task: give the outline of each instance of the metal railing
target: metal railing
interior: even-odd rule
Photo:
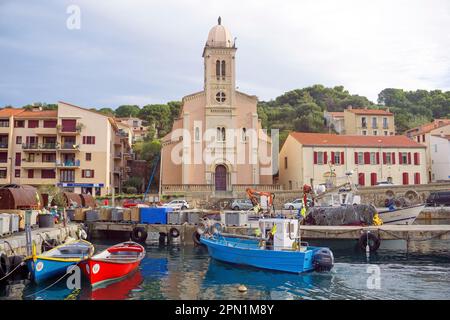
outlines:
[[[70,161],[56,162],[56,166],[59,167],[76,167],[80,166],[80,160],[71,161],[69,160]]]
[[[56,150],[58,147],[58,143],[40,143],[42,144],[36,143],[26,143],[22,144],[22,149],[29,150],[29,149],[38,150]]]

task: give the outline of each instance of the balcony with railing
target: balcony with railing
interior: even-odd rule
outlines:
[[[56,164],[57,167],[60,168],[79,168],[80,166],[80,160],[77,159],[75,160],[57,161]]]
[[[25,151],[53,151],[57,150],[58,146],[58,143],[52,143],[26,143],[22,144],[22,149]]]
[[[10,129],[9,120],[0,120],[0,133],[7,133],[5,134],[9,133]]]
[[[61,151],[79,151],[79,145],[76,144],[72,142],[64,142],[60,144],[59,149]]]
[[[70,126],[57,125],[56,129],[59,134],[68,135],[79,135],[81,132],[84,126],[84,125],[80,123],[75,126],[76,127]]]
[[[6,142],[0,141],[0,149],[8,149],[8,142]]]
[[[56,161],[44,161],[27,159],[22,161],[21,166],[22,168],[31,169],[50,169],[55,168],[56,164]]]

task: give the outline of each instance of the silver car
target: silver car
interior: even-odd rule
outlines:
[[[249,210],[253,208],[253,206],[252,202],[248,199],[236,199],[232,202],[231,207],[234,210]]]

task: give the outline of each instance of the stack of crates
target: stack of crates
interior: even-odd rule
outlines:
[[[225,225],[228,226],[246,226],[248,223],[248,213],[245,211],[226,211],[224,212],[225,216]]]
[[[124,213],[123,209],[117,208],[113,208],[111,211],[111,221],[117,222],[125,220],[124,219]]]
[[[11,233],[10,226],[10,215],[8,214],[3,214],[5,213],[1,214],[0,215],[0,235],[1,237],[12,234]]]
[[[167,213],[167,224],[174,225],[180,225],[186,222],[186,215],[184,211],[173,211]]]
[[[186,221],[188,224],[197,225],[200,221],[203,216],[203,212],[199,210],[187,210],[185,211],[186,217]]]
[[[13,233],[18,232],[19,230],[19,220],[20,218],[18,214],[12,213],[8,215],[10,215],[10,232]]]

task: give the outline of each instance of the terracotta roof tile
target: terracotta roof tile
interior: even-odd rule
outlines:
[[[15,116],[17,118],[57,118],[58,114],[58,111],[56,110],[52,110],[32,111],[28,111],[28,110],[20,113]]]
[[[384,115],[388,116],[393,115],[393,113],[385,110],[377,109],[345,109],[349,112],[350,112],[361,115]]]
[[[310,146],[338,146],[361,147],[401,147],[422,148],[426,147],[414,141],[405,136],[400,135],[394,136],[368,136],[346,135],[327,134],[315,133],[291,132],[290,135],[303,145]]]
[[[10,117],[10,116],[18,114],[24,111],[24,109],[10,108],[2,108],[4,109],[0,109],[0,117]]]
[[[434,129],[450,124],[450,119],[435,119],[434,121],[411,129],[407,131],[407,133],[411,133],[413,135],[418,135],[427,133],[433,130]]]

